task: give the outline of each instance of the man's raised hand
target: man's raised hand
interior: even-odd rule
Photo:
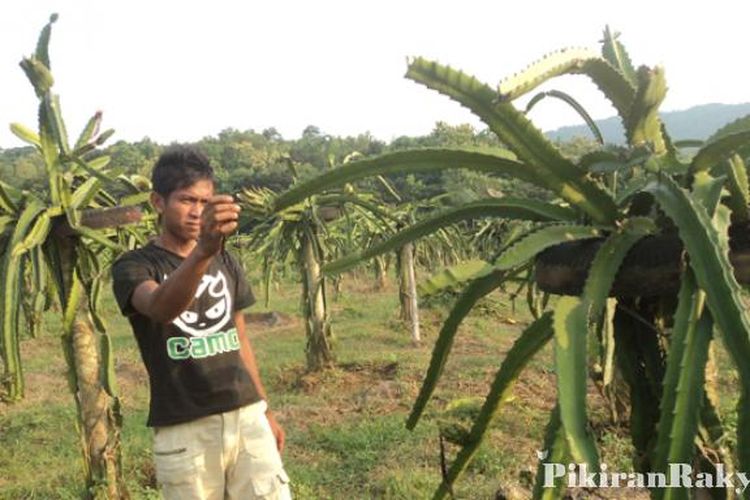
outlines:
[[[215,195],[210,198],[206,204],[201,215],[201,229],[198,244],[205,255],[211,256],[217,254],[221,250],[223,239],[231,234],[237,229],[240,206],[234,202],[234,198],[229,195]]]

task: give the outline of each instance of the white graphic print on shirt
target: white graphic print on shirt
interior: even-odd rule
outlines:
[[[210,300],[201,302],[208,302],[207,306],[193,310],[188,309],[172,321],[176,326],[191,337],[176,336],[168,339],[166,344],[168,356],[173,360],[198,359],[210,357],[227,352],[240,350],[239,338],[235,327],[225,331],[220,331],[230,320],[232,312],[232,299],[226,277],[220,270],[216,275],[205,274],[197,288],[193,304],[198,304],[199,300],[207,293]]]
[[[208,307],[202,310],[186,310],[178,317],[173,320],[174,324],[187,334],[200,337],[212,334],[218,331],[230,321],[232,301],[226,277],[222,272],[218,271],[215,277],[205,273],[196,291],[193,304],[197,304],[200,298],[207,292],[212,299],[218,299],[209,303]]]

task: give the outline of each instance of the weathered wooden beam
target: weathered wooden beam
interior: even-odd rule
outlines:
[[[81,216],[80,225],[92,229],[100,229],[121,226],[140,222],[143,214],[140,208],[136,206],[127,206],[125,207],[117,207],[102,209],[90,209],[82,211]],[[78,233],[70,225],[65,216],[60,216],[55,218],[54,225],[55,234],[60,237],[73,236]]]

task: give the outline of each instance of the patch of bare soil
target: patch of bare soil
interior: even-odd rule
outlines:
[[[24,367],[24,398],[18,402],[10,403],[0,402],[0,416],[9,415],[17,411],[22,411],[28,408],[45,404],[72,400],[67,380],[67,370],[60,345],[59,337],[45,336],[34,339],[24,339],[21,343],[21,359],[26,361]],[[44,367],[44,371],[29,369],[30,360],[37,358],[48,360]]]
[[[381,286],[378,285],[374,277],[364,276],[355,278],[347,277],[343,278],[342,287],[342,293],[350,295],[364,295],[378,293],[388,294],[393,293],[398,290],[398,285],[395,280],[389,279]]]
[[[286,407],[286,413],[293,414],[298,426],[306,427],[312,424],[324,424],[329,426],[351,414],[386,414],[398,409],[410,408],[413,397],[410,390],[398,377],[399,369],[399,362],[365,362],[363,363],[346,363],[318,372],[306,372],[302,367],[293,367],[281,373],[277,382],[282,387],[281,392],[299,392],[316,397],[315,407],[302,405]]]
[[[134,361],[130,361],[126,360],[118,361],[115,368],[118,387],[119,387],[119,395],[126,407],[135,405],[131,403],[140,393],[141,397],[148,398],[146,392],[149,383],[148,376],[144,364],[140,360]],[[147,404],[144,399],[143,404]]]
[[[301,323],[298,317],[275,311],[269,312],[253,312],[245,313],[245,319],[248,331],[252,335],[257,334],[276,329],[292,327]]]
[[[46,372],[41,372],[29,371],[24,373],[25,391],[24,399],[12,404],[0,404],[0,416],[6,413],[10,414],[14,410],[18,411],[32,407],[39,406],[52,402],[57,403],[64,400],[72,402],[72,397],[68,385],[66,371],[64,367],[55,366]]]
[[[64,360],[59,338],[48,336],[35,339],[24,340],[21,345],[21,354],[23,360],[30,360],[37,356],[43,357],[46,361],[44,366],[34,369],[24,369],[25,395],[22,400],[11,404],[0,403],[0,416],[9,415],[32,407],[50,404],[73,404],[73,397],[70,391],[67,378],[67,367]],[[139,359],[135,361],[123,360],[118,359],[115,366],[116,378],[120,395],[126,401],[130,399],[148,384],[148,378],[144,367]]]
[[[451,356],[474,355],[481,355],[486,354],[491,350],[493,350],[497,347],[490,346],[490,342],[486,339],[466,335],[462,335],[462,331],[466,328],[459,328],[454,344],[451,350]]]
[[[526,405],[542,412],[547,412],[551,411],[557,398],[556,389],[556,379],[553,373],[539,370],[530,370],[521,375],[513,387],[513,393],[516,399]]]

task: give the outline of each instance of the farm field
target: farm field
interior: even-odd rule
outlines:
[[[343,292],[332,308],[337,368],[312,375],[304,372],[304,327],[298,317],[298,285],[287,281],[273,293],[271,307],[275,315],[264,314],[262,297],[249,311],[249,330],[272,405],[287,432],[286,465],[293,482],[295,499],[384,498],[402,499],[429,498],[440,481],[439,424],[468,423],[468,417],[478,408],[500,361],[529,319],[523,301],[518,300],[514,312],[507,295],[494,294],[473,312],[461,328],[441,382],[424,418],[412,433],[403,425],[419,388],[430,357],[431,347],[449,304],[423,309],[423,345],[412,347],[407,329],[397,320],[397,291],[393,281],[385,290],[373,291],[369,275],[344,279]],[[0,498],[79,498],[82,463],[76,443],[75,411],[65,377],[55,314],[47,315],[42,336],[23,342],[28,397],[17,404],[0,406]],[[541,357],[532,361],[519,380],[473,462],[454,488],[456,498],[522,498],[529,496],[536,465],[536,451],[541,444],[549,410],[555,402],[555,380],[550,346]],[[128,323],[121,318],[108,292],[103,308],[115,342],[117,375],[124,418],[122,442],[125,473],[131,495],[136,498],[157,498],[150,454],[150,430],[144,426],[148,395],[145,375]],[[595,426],[609,426],[605,441],[600,443],[603,459],[611,470],[632,471],[630,442],[625,428],[614,429],[595,389],[590,385],[591,416]],[[736,375],[730,370],[721,373],[721,384],[736,384]],[[617,491],[600,489],[597,494],[617,498]],[[447,460],[451,459],[458,447],[447,445]]]
[[[428,135],[391,135],[387,142],[370,132],[376,121],[359,105],[348,126],[369,127],[356,135],[308,123],[296,139],[269,124],[292,117],[313,117],[286,92],[271,121],[261,119],[251,97],[264,94],[258,77],[239,93],[210,83],[186,99],[169,90],[186,107],[184,122],[207,123],[203,102],[218,110],[218,94],[237,96],[231,107],[245,116],[242,126],[215,113],[224,130],[189,144],[174,139],[199,137],[171,124],[170,140],[159,131],[170,106],[149,106],[136,84],[128,92],[154,119],[137,118],[139,141],[130,143],[115,135],[128,121],[83,83],[110,87],[80,70],[52,74],[49,44],[58,13],[50,13],[34,49],[19,60],[36,98],[33,115],[13,111],[9,131],[25,146],[0,150],[0,499],[159,499],[147,417],[148,380],[129,324],[113,303],[110,267],[120,254],[154,239],[167,252],[188,257],[179,268],[175,256],[141,256],[114,266],[117,287],[147,274],[163,285],[139,291],[132,303],[155,323],[146,325],[168,348],[154,344],[145,357],[158,370],[161,423],[204,414],[195,407],[220,408],[249,389],[247,382],[224,384],[243,362],[257,386],[256,363],[228,325],[230,296],[243,305],[248,295],[232,259],[209,262],[227,244],[235,250],[260,302],[244,314],[273,412],[288,433],[284,461],[295,499],[408,499],[749,498],[750,455],[750,117],[746,110],[713,122],[706,113],[695,120],[712,126],[698,135],[671,124],[661,112],[704,74],[714,83],[720,72],[707,67],[688,79],[635,44],[632,60],[619,29],[608,23],[589,49],[574,38],[520,70],[506,55],[523,55],[530,43],[492,43],[501,53],[485,59],[509,73],[499,82],[452,52],[408,55],[404,78],[461,106],[484,125],[452,124],[441,117]],[[57,77],[74,83],[91,102],[64,108],[94,112],[75,136],[61,104]],[[554,139],[544,122],[553,102],[568,107],[585,135]],[[545,85],[575,75],[587,79],[618,125],[617,138],[605,135],[597,104],[581,89]],[[163,449],[156,443],[158,469],[183,479],[191,474],[167,462],[193,458],[189,442]],[[147,60],[137,56],[103,58],[61,42],[60,46],[106,76],[101,61]],[[366,52],[356,51],[367,68],[344,63],[348,77],[378,74]],[[332,111],[347,92],[326,100],[308,81],[300,87]],[[364,94],[355,82],[333,77],[379,104],[388,84]],[[275,465],[251,489],[258,490],[283,476]],[[417,116],[402,105],[387,120]],[[164,68],[147,71],[153,83],[166,80]],[[267,67],[263,60],[219,67]],[[242,353],[205,360],[242,345]],[[278,89],[285,89],[279,72],[269,70]],[[105,48],[119,39],[89,38]],[[179,42],[171,52],[197,52]],[[648,39],[640,21],[634,35]],[[256,444],[240,435],[255,456]]]

